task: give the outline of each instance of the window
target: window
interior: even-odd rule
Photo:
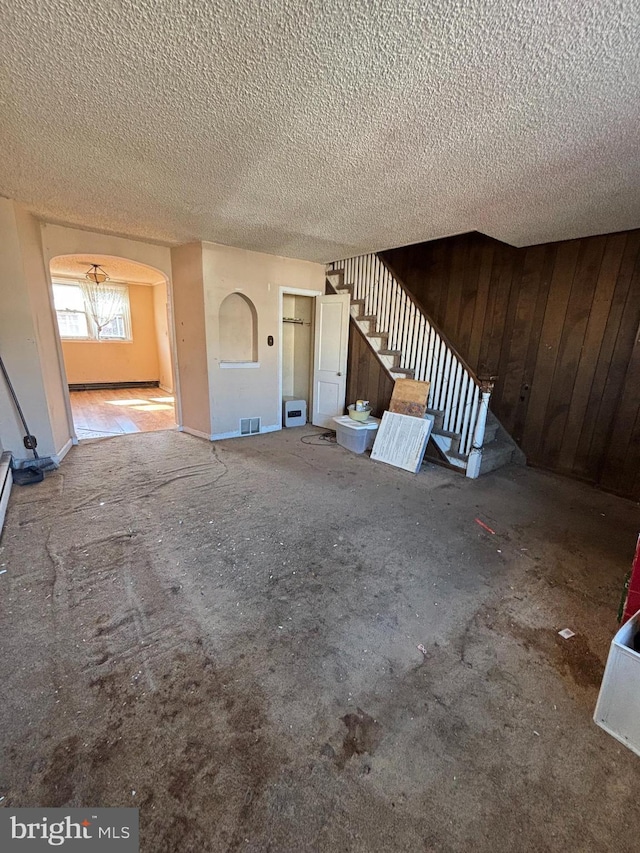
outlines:
[[[110,284],[103,292],[86,296],[81,284],[56,281],[53,285],[54,302],[61,339],[112,341],[116,340],[127,341],[132,340],[128,289],[124,286]]]

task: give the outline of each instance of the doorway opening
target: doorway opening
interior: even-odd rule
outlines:
[[[334,417],[344,415],[345,401],[350,309],[349,293],[325,295],[319,292],[298,289],[280,288],[281,319],[280,350],[279,356],[280,370],[281,426],[301,426],[308,422],[316,426],[333,429]]]
[[[176,428],[176,406],[169,283],[164,275],[152,267],[120,257],[80,254],[54,257],[49,264],[54,307],[75,433],[78,440],[112,437],[127,434]]]
[[[283,408],[282,417],[282,425],[286,427],[302,426],[311,420],[312,404],[315,297],[283,292],[282,297],[282,327],[281,331],[282,353],[281,387]]]

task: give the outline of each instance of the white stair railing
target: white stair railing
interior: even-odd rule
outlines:
[[[472,457],[473,464],[467,465],[467,475],[473,477],[478,475],[489,394],[472,371],[425,315],[408,291],[401,285],[377,255],[370,254],[331,263],[328,267],[328,272],[343,271],[343,285],[349,288],[356,307],[356,314],[370,322],[369,336],[380,336],[379,357],[397,355],[400,369],[394,377],[411,370],[415,379],[430,382],[428,407],[441,412],[443,417],[442,430],[459,436],[459,450],[454,454],[458,457]],[[394,368],[384,365],[390,374],[394,376]]]

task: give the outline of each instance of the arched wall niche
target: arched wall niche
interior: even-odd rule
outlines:
[[[258,361],[258,345],[257,313],[253,302],[243,294],[235,292],[226,297],[221,304],[219,314],[219,332],[220,362],[225,363],[250,363]]]

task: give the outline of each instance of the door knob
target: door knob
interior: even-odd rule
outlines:
[[[337,376],[341,377],[339,376],[342,376],[342,374],[343,373],[339,372],[338,371]]]

